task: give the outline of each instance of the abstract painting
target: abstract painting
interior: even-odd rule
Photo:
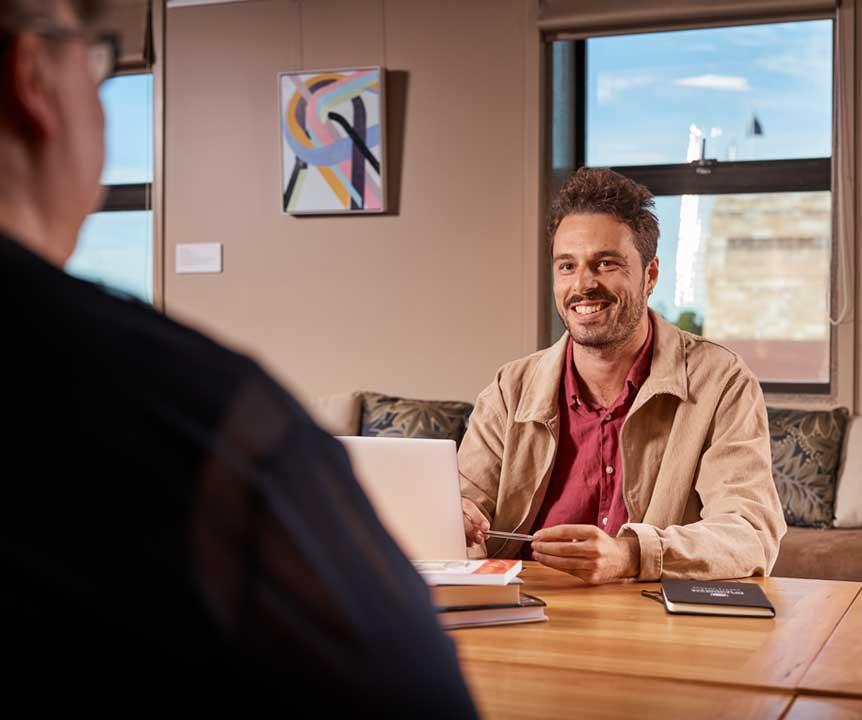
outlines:
[[[386,211],[384,159],[384,67],[292,72],[279,74],[282,148],[282,195],[284,212],[294,214],[377,213]]]

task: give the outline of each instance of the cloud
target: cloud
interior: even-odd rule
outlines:
[[[651,74],[614,73],[602,72],[598,74],[597,87],[598,103],[606,103],[611,101],[618,94],[624,91],[639,87],[647,86],[655,82],[656,78]]]
[[[729,40],[734,45],[742,47],[761,47],[771,45],[782,41],[780,34],[774,26],[770,25],[753,25],[749,26],[741,26],[730,29]]]
[[[713,43],[705,42],[699,42],[697,43],[692,43],[685,46],[684,49],[687,52],[693,52],[712,53],[718,51],[718,47]]]
[[[737,91],[740,92],[746,92],[751,90],[747,77],[726,75],[706,74],[704,75],[681,78],[674,81],[676,85],[709,89]]]
[[[789,51],[758,57],[755,61],[756,68],[769,72],[817,82],[831,83],[832,60],[829,47],[817,47],[813,45]]]

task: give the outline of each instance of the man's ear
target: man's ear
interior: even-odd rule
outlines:
[[[645,282],[647,293],[648,295],[652,293],[657,284],[659,275],[659,260],[657,256],[654,256],[650,261],[644,270],[645,276]]]
[[[33,33],[22,33],[12,38],[3,65],[3,82],[8,90],[6,96],[8,104],[7,111],[14,127],[29,140],[40,141],[57,133],[59,122],[54,95],[57,79],[53,76],[44,41]]]

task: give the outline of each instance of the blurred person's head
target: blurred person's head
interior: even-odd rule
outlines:
[[[0,227],[47,260],[61,266],[73,252],[79,229],[88,213],[97,208],[101,194],[100,178],[104,159],[104,118],[98,94],[101,73],[105,65],[105,49],[95,42],[94,23],[100,10],[101,0],[1,0],[0,5]]]

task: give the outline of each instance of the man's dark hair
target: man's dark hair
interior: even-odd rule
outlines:
[[[565,181],[551,207],[547,224],[548,251],[553,252],[553,238],[562,220],[568,215],[582,213],[602,213],[610,215],[630,228],[644,267],[656,256],[659,233],[658,221],[652,209],[655,205],[653,195],[646,187],[607,168],[591,168],[581,167]]]

